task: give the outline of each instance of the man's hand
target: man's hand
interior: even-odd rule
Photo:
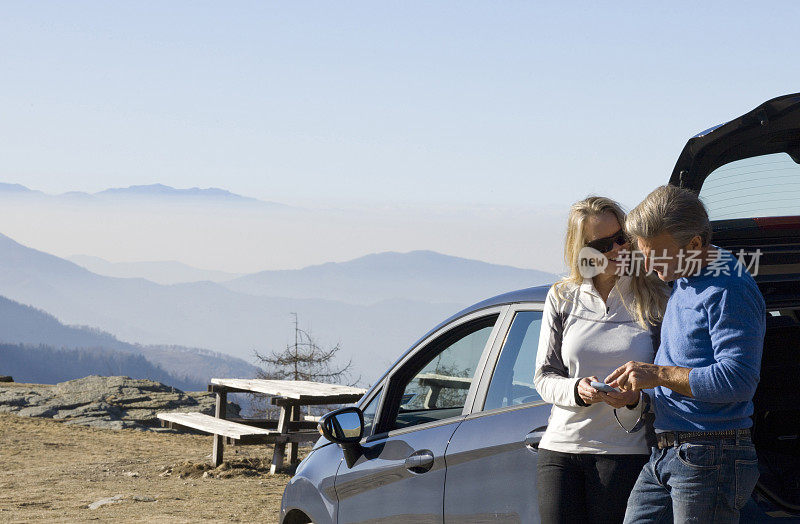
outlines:
[[[606,392],[600,392],[603,397],[604,402],[617,409],[638,403],[640,392],[637,390],[628,390],[630,391],[604,393]]]
[[[577,390],[580,397],[585,403],[590,405],[604,400],[601,392],[590,385],[590,382],[600,380],[595,376],[584,378],[579,381]]]
[[[631,361],[613,371],[604,382],[623,391],[635,391],[652,388],[658,386],[663,386],[683,395],[692,397],[689,379],[690,368],[671,366],[661,366],[645,363]]]
[[[630,361],[618,368],[605,379],[606,383],[623,391],[631,391],[652,388],[659,385],[659,370],[660,366],[638,362]]]

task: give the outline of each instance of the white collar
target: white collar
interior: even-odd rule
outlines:
[[[632,276],[627,275],[620,275],[611,290],[617,289],[620,291],[627,288],[630,284]],[[595,295],[599,297],[600,295],[596,289],[593,282],[593,278],[584,278],[582,283],[580,286],[581,291],[585,291]]]

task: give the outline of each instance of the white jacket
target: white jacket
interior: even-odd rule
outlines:
[[[619,278],[605,303],[588,278],[581,285],[563,284],[563,298],[557,298],[553,287],[548,293],[545,304],[538,348],[534,383],[544,401],[553,404],[547,429],[539,448],[569,453],[648,454],[644,429],[632,434],[626,433],[615,420],[612,406],[602,402],[586,406],[580,406],[576,390],[577,383],[584,377],[597,376],[601,381],[616,368],[629,361],[652,362],[655,354],[654,337],[634,320],[625,304],[632,304],[634,299],[630,284],[630,277],[623,276]],[[617,411],[626,427],[632,427],[640,414],[640,409],[630,410],[623,408]]]

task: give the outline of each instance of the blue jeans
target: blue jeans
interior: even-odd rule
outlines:
[[[705,524],[720,523],[735,523],[739,521],[739,512],[748,500],[759,476],[756,452],[750,437],[696,440],[663,449],[653,448],[649,460],[638,477],[630,496],[624,522],[628,524],[639,523],[671,523],[696,522]]]

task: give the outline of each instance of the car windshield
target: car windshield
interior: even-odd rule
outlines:
[[[778,153],[748,158],[726,164],[711,172],[706,179],[699,194],[706,206],[711,220],[800,215],[800,164],[795,163],[787,153]]]

